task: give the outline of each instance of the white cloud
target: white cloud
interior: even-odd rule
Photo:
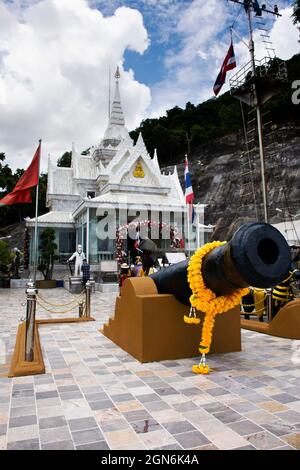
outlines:
[[[92,9],[86,0],[67,0],[13,1],[10,5],[0,0],[0,151],[6,152],[8,160],[14,167],[26,165],[31,158],[39,138],[43,139],[44,161],[48,152],[58,157],[66,150],[70,149],[72,140],[76,142],[76,147],[81,150],[99,141],[107,125],[108,79],[108,71],[109,63],[113,69],[118,64],[123,66],[125,49],[130,49],[141,54],[147,49],[149,42],[142,16],[138,11],[125,7],[118,8],[113,16],[105,17],[97,9]],[[135,81],[133,71],[123,71],[120,85],[127,126],[133,128],[139,124],[150,101],[150,88]]]
[[[184,107],[187,101],[197,104],[213,96],[213,85],[229,46],[230,42],[229,27],[241,8],[241,12],[235,27],[243,37],[246,30],[246,21],[242,7],[233,8],[231,4],[217,0],[193,0],[185,10],[181,12],[175,32],[180,35],[180,44],[178,49],[169,51],[165,61],[166,73],[164,80],[154,86],[152,92],[151,115],[155,117],[162,115],[165,110],[177,105]],[[278,5],[285,8],[279,12],[283,15],[274,21],[267,17],[266,21],[270,30],[270,34],[277,56],[285,60],[300,52],[299,33],[291,20],[292,8],[286,6],[288,2],[282,2]],[[235,52],[239,69],[249,61],[249,53],[247,47],[238,38],[234,37]],[[258,31],[256,29],[255,33],[256,51],[256,57],[260,59],[268,55]],[[222,89],[222,93],[229,90],[228,82]],[[248,42],[246,34],[244,40]]]

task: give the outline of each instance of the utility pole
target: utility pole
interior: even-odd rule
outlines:
[[[263,137],[263,130],[260,95],[255,78],[256,77],[255,54],[255,47],[253,37],[252,14],[254,10],[258,15],[258,8],[261,15],[264,12],[277,16],[281,16],[278,12],[277,6],[274,7],[274,11],[267,10],[264,4],[261,9],[257,3],[250,0],[241,1],[237,0],[228,0],[234,3],[243,5],[247,14],[249,33],[249,44],[248,48],[250,53],[254,92],[255,96],[255,105],[257,117],[258,135],[259,148],[261,172],[261,179],[264,213],[264,220],[267,224],[269,220],[268,211],[268,202],[266,181],[265,172],[265,155]]]

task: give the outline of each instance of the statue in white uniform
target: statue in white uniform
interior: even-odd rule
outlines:
[[[83,259],[87,258],[85,256],[85,255],[82,250],[82,245],[78,245],[77,247],[77,251],[74,252],[72,256],[68,259],[68,262],[72,261],[75,257],[75,267],[74,276],[82,276],[81,265],[82,267]]]

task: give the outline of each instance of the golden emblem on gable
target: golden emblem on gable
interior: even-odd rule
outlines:
[[[145,174],[142,166],[141,163],[138,163],[135,168],[134,173],[133,171],[133,176],[136,178],[144,178],[145,176]]]

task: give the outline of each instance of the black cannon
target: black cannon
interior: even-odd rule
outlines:
[[[263,288],[275,286],[286,277],[290,267],[291,261],[290,249],[285,239],[280,232],[269,224],[256,222],[242,225],[235,233],[230,241],[226,244],[216,248],[203,259],[202,274],[206,286],[215,292],[217,296],[229,294],[237,289],[252,286]],[[155,281],[159,294],[173,294],[178,301],[186,305],[190,304],[189,299],[192,293],[187,280],[187,273],[188,261],[183,261],[160,271],[150,276]]]

